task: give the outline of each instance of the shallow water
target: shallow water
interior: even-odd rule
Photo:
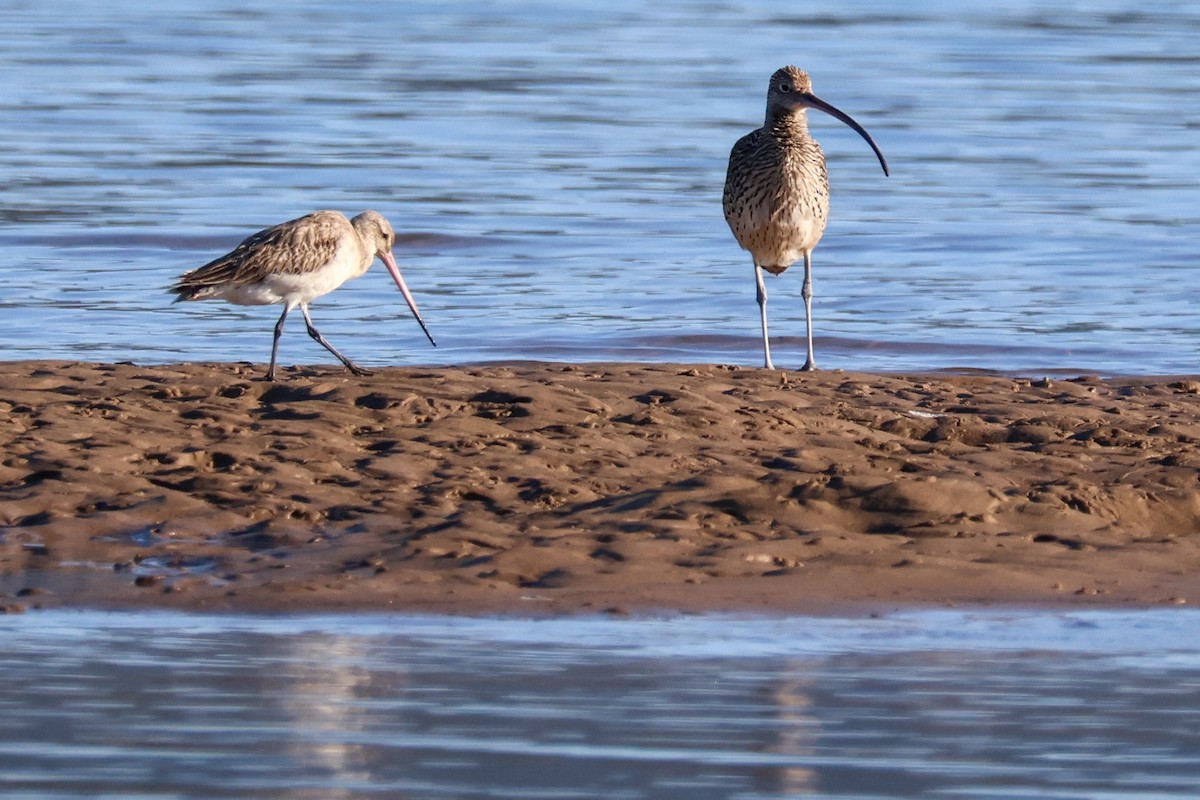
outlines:
[[[810,795],[831,798],[1192,798],[1200,781],[1200,650],[1196,611],[904,613],[877,619],[690,617],[630,620],[574,619],[533,621],[405,616],[253,617],[53,611],[0,619],[0,793],[9,798],[246,797],[778,798]]]
[[[275,310],[170,303],[164,290],[175,275],[221,254],[257,228],[322,207],[382,210],[403,230],[400,261],[440,347],[431,350],[380,267],[313,307],[319,326],[344,351],[368,364],[458,363],[514,359],[715,361],[756,365],[760,358],[751,269],[720,217],[720,193],[729,146],[761,120],[766,78],[775,67],[794,61],[812,72],[818,94],[856,116],[876,137],[894,169],[885,179],[865,142],[830,117],[811,121],[828,154],[835,196],[832,222],[816,257],[816,324],[821,365],[866,370],[977,368],[1015,372],[1173,373],[1195,371],[1200,334],[1192,269],[1200,223],[1200,110],[1194,73],[1200,58],[1200,2],[1049,2],[790,4],[743,2],[424,3],[191,1],[8,2],[0,32],[0,171],[6,188],[0,204],[0,341],[3,357],[168,362],[187,359],[266,360]],[[769,284],[778,364],[802,362],[800,276],[793,271]],[[330,361],[295,321],[282,349],[284,363]]]

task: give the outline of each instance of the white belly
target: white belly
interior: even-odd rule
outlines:
[[[738,239],[745,250],[750,251],[756,263],[767,268],[776,268],[780,271],[802,259],[805,252],[813,249],[820,240],[824,229],[824,221],[804,214],[797,210],[772,220],[761,228]]]

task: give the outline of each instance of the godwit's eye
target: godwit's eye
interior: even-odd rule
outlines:
[[[779,86],[779,90],[784,93],[789,93],[792,88],[790,84],[786,83],[781,83]]]

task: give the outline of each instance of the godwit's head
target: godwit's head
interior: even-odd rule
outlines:
[[[367,210],[355,217],[350,221],[362,240],[369,254],[383,258],[385,253],[390,255],[395,241],[395,232],[389,221],[381,214],[372,210]]]
[[[773,121],[796,115],[803,115],[804,109],[815,108],[835,117],[859,133],[872,148],[877,156],[885,175],[889,174],[889,169],[885,158],[880,149],[866,130],[849,115],[815,96],[812,92],[812,81],[806,72],[794,66],[787,66],[777,70],[771,77],[767,97],[767,110],[766,115],[768,127]]]
[[[427,328],[399,270],[392,252],[396,237],[393,227],[384,216],[373,210],[367,210],[351,219],[351,223],[370,255],[379,257],[384,263],[404,297],[412,313],[432,345],[436,347],[436,343]]]

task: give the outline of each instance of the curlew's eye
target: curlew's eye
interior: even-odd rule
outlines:
[[[792,89],[791,85],[785,82],[778,85],[779,91],[785,93],[789,93]]]

